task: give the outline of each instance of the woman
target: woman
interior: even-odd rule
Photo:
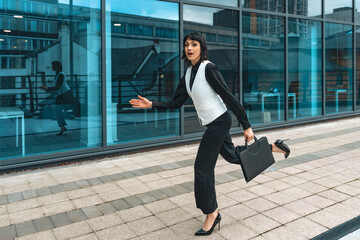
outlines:
[[[205,40],[200,33],[193,32],[187,35],[183,40],[184,48],[182,57],[189,66],[184,77],[180,81],[172,100],[163,102],[155,101],[150,101],[144,97],[138,96],[139,99],[131,99],[130,104],[136,108],[171,109],[180,108],[190,96],[193,100],[199,119],[202,125],[206,126],[206,130],[201,140],[195,162],[195,194],[196,204],[206,216],[203,226],[195,235],[210,235],[215,227],[218,223],[220,228],[221,215],[217,210],[218,205],[216,199],[214,169],[219,153],[230,163],[240,164],[239,153],[243,150],[243,146],[234,147],[229,131],[231,127],[231,116],[224,104],[225,103],[234,113],[244,129],[244,136],[247,141],[253,140],[254,135],[244,109],[237,100],[230,92],[222,76],[214,64],[207,60],[207,48]],[[270,146],[273,152],[277,152],[284,153],[286,158],[289,154],[290,150],[283,140],[278,140]]]
[[[67,109],[70,105],[74,103],[74,100],[72,92],[66,81],[66,76],[62,71],[62,64],[58,61],[53,61],[52,64],[52,70],[56,72],[54,82],[55,80],[56,86],[54,87],[41,86],[40,88],[46,91],[47,92],[52,91],[56,91],[57,93],[56,104],[56,117],[58,124],[60,128],[60,132],[55,135],[62,135],[67,130],[66,125],[67,125],[64,118],[63,113],[63,109]]]

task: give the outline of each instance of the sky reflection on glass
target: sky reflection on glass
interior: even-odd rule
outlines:
[[[209,3],[216,4],[224,5],[233,6],[238,6],[238,1],[236,0],[198,0],[196,1]]]
[[[100,9],[101,6],[100,1],[96,0],[73,0],[73,5],[76,6],[82,6],[92,8],[96,8]],[[59,4],[70,4],[70,0],[58,0]]]
[[[142,16],[157,18],[172,20],[179,20],[178,5],[177,3],[173,3],[153,0],[137,0],[127,1],[111,0],[111,11],[116,12],[135,15]]]
[[[204,24],[209,25],[213,25],[213,14],[216,12],[220,11],[220,9],[204,7],[201,7],[189,5],[184,5],[183,11],[184,13],[184,21],[188,21],[196,23]]]
[[[308,15],[306,16],[313,17],[321,17],[322,11],[321,5],[321,0],[311,0],[312,2],[312,3],[311,7],[308,7]]]
[[[130,1],[120,0],[107,0],[106,2],[107,4],[106,9],[115,12],[134,15],[141,16],[157,18],[172,20],[179,20],[178,4],[176,3],[167,2],[152,0],[134,0]],[[81,6],[100,9],[100,4],[98,0],[73,0],[73,6]],[[70,4],[70,0],[59,0],[59,4]]]

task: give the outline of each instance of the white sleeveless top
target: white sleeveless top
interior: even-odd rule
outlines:
[[[59,89],[58,90],[58,95],[61,95],[65,93],[70,90],[70,88],[67,84],[66,79],[66,74],[65,76],[64,72],[60,72],[56,77],[55,82],[57,82],[58,78],[60,75],[61,74],[62,74],[64,78],[62,83]]]
[[[214,91],[207,81],[205,77],[205,71],[206,65],[211,62],[206,60],[201,63],[198,70],[191,90],[190,89],[190,78],[191,74],[192,66],[187,69],[185,77],[185,81],[188,94],[192,99],[200,121],[201,125],[206,125],[210,123],[227,111],[226,107],[219,95]]]

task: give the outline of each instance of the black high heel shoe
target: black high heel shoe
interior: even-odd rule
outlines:
[[[279,139],[275,141],[274,144],[280,149],[285,152],[285,158],[289,158],[288,157],[290,153],[290,149],[286,143],[285,145],[284,141],[290,140],[289,139],[283,140]]]
[[[68,129],[64,126],[62,127],[61,127],[60,131],[57,135],[56,133],[57,136],[61,135],[65,134],[63,133]]]
[[[217,224],[219,224],[219,229],[220,231],[220,226],[221,216],[219,212],[218,213],[218,214],[211,228],[209,229],[211,230],[206,231],[202,228],[195,233],[195,236],[199,236],[210,235],[214,229]]]

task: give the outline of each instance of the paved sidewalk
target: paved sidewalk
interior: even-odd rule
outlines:
[[[360,117],[279,130],[256,133],[258,137],[266,135],[271,143],[278,138],[290,138],[291,156],[285,160],[283,155],[275,153],[276,162],[272,167],[248,184],[244,180],[239,166],[228,163],[220,157],[216,169],[216,184],[219,208],[223,218],[220,231],[216,228],[212,235],[207,237],[194,237],[194,232],[202,227],[204,216],[195,206],[193,187],[193,165],[198,144],[194,144],[117,157],[111,157],[96,161],[0,176],[0,239],[87,239],[131,239],[136,240],[175,239],[254,239],[258,240],[267,239],[309,239],[352,219],[360,215]],[[243,143],[243,137],[235,137],[234,142],[238,144]]]

